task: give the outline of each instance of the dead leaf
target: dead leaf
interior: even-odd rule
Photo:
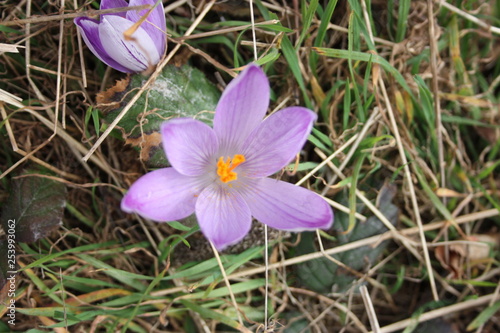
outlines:
[[[315,76],[311,76],[311,80],[310,81],[312,89],[313,95],[318,105],[322,105],[323,102],[325,98],[325,94],[323,90],[317,80]]]
[[[464,240],[469,242],[455,242],[448,245],[448,249],[449,253],[447,258],[445,251],[446,251],[446,246],[442,245],[435,248],[435,254],[436,258],[441,264],[441,265],[451,273],[452,277],[458,279],[462,278],[464,266],[465,263],[469,262],[474,266],[474,262],[478,262],[490,258],[490,253],[493,248],[498,247],[500,235],[496,234],[491,235],[485,234],[467,236]]]
[[[130,81],[130,77],[129,77],[116,81],[116,84],[105,91],[99,92],[96,96],[96,100],[99,108],[105,113],[115,109],[119,108],[123,99],[125,91],[129,85]]]
[[[442,197],[447,197],[451,198],[454,197],[459,197],[457,198],[465,197],[466,195],[455,191],[450,189],[444,188],[438,188],[435,192],[437,196]]]
[[[497,128],[492,128],[486,127],[475,126],[476,131],[479,135],[490,143],[495,144],[499,141],[500,137],[500,130]]]
[[[161,148],[162,139],[160,132],[154,132],[150,134],[143,133],[141,137],[134,138],[128,137],[125,143],[131,145],[140,149],[140,159],[143,161],[148,161],[154,150]]]

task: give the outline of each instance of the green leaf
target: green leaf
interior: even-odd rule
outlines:
[[[291,311],[293,312],[286,312],[282,314],[284,320],[286,320],[286,332],[289,333],[295,333],[312,332],[309,328],[308,330],[309,324],[308,320],[304,318],[303,314],[299,312]]]
[[[190,117],[198,119],[208,124],[212,123],[214,112],[221,93],[205,76],[202,72],[195,68],[187,65],[181,67],[171,66],[165,67],[154,83],[149,86],[147,91],[143,93],[138,100],[121,120],[118,125],[127,144],[131,144],[140,150],[142,159],[151,167],[163,167],[169,166],[161,145],[161,136],[159,132],[161,124],[172,118],[183,117]],[[122,109],[135,94],[138,89],[143,86],[145,79],[142,75],[135,75],[127,82],[119,82],[115,88],[115,91],[111,91],[112,96],[100,95],[103,97],[99,101],[102,106],[114,103],[115,109],[105,108],[105,119],[109,124],[115,119]],[[126,85],[125,90],[122,85]]]
[[[360,150],[373,148],[375,147],[382,142],[384,143],[382,144],[390,144],[395,141],[394,137],[386,134],[387,135],[382,135],[375,137],[368,137],[362,140],[359,146],[360,148],[359,147]]]
[[[333,145],[332,141],[329,136],[325,135],[324,133],[320,131],[315,128],[312,129],[312,134],[313,134],[317,137],[327,146],[331,148],[333,147]]]
[[[357,277],[350,274],[342,269],[339,269],[338,265],[326,258],[319,258],[311,260],[297,266],[297,274],[302,284],[309,288],[318,292],[326,293],[331,292],[333,285],[338,292],[346,291]],[[334,227],[337,231],[338,246],[386,232],[388,228],[375,216],[371,216],[364,222],[358,222],[348,234],[344,232],[349,229],[349,214],[340,212],[336,212]],[[359,271],[365,269],[368,263],[374,265],[377,259],[387,246],[388,242],[386,241],[379,244],[374,249],[370,246],[365,246],[338,254],[331,256],[339,261],[344,263],[351,268]],[[391,202],[396,194],[395,187],[389,186],[384,186],[380,191],[378,200],[380,210],[392,224],[396,224],[398,213],[398,208]],[[306,254],[314,251],[314,233],[303,233],[301,237],[301,241],[296,249],[298,255]],[[358,211],[362,210],[363,206],[358,204]],[[345,197],[345,193],[340,194]]]
[[[317,147],[323,150],[324,151],[330,151],[328,147],[323,144],[321,140],[318,139],[313,135],[312,134],[308,136],[308,140],[312,143]]]
[[[268,54],[263,57],[259,59],[254,63],[256,63],[261,66],[262,66],[268,63],[276,61],[280,56],[280,54],[278,50],[276,49],[272,49]]]
[[[16,242],[34,242],[46,236],[62,224],[63,211],[66,204],[66,188],[63,184],[37,174],[29,171],[24,173],[21,178],[12,179],[10,195],[4,206],[2,217],[2,225],[7,235],[14,234]]]
[[[4,25],[0,25],[0,30],[1,32],[10,33],[21,35],[22,35],[22,32],[16,29],[14,29],[10,27]]]
[[[317,166],[319,164],[315,162],[302,162],[297,165],[294,163],[290,164],[285,167],[285,170],[290,171],[306,171],[311,170]]]
[[[191,230],[191,227],[185,225],[177,221],[172,221],[168,222],[168,225],[178,230],[183,231],[187,231]]]
[[[295,31],[281,25],[281,23],[278,24],[266,25],[259,25],[259,28],[266,30],[277,32],[293,33]]]

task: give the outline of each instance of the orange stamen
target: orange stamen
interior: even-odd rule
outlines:
[[[222,182],[226,183],[237,179],[237,173],[233,171],[236,167],[245,161],[245,155],[237,154],[232,157],[234,158],[227,157],[226,161],[224,161],[224,157],[220,157],[217,164],[217,174]]]

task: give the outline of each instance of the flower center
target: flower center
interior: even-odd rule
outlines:
[[[222,182],[226,183],[237,179],[237,173],[233,171],[236,167],[245,161],[244,155],[237,154],[232,157],[234,158],[227,157],[225,162],[223,157],[220,157],[217,163],[217,174]]]

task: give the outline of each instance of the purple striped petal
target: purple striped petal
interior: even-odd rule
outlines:
[[[160,1],[159,5],[154,8],[147,18],[145,22],[140,25],[146,31],[153,41],[157,49],[159,55],[162,56],[165,50],[166,46],[166,22],[165,18],[164,9],[162,4]],[[139,12],[135,11],[128,11],[126,15],[127,19],[136,22],[149,11],[147,10],[143,10]],[[154,6],[157,1],[155,0],[130,0],[130,6],[150,5]]]
[[[317,194],[307,189],[284,182],[268,178],[262,178],[258,179],[246,180],[247,186],[241,192],[250,209],[253,216],[262,223],[266,224],[271,227],[282,230],[297,231],[313,230],[318,228],[322,229],[326,229],[330,228],[333,222],[333,213],[331,208],[325,200]]]
[[[74,22],[78,28],[85,43],[92,53],[99,59],[107,65],[114,68],[119,71],[128,73],[132,71],[117,62],[112,58],[109,55],[105,50],[101,42],[99,35],[99,25],[97,21],[84,17],[79,17],[74,20]]]
[[[146,174],[139,178],[130,188],[122,200],[121,205],[121,209],[129,213],[136,213],[144,217],[157,221],[172,221],[184,218],[192,214],[195,210],[195,204],[198,196],[204,186],[199,180],[193,177],[188,177],[180,174],[172,168],[165,168],[153,171]]]
[[[241,167],[246,177],[266,177],[276,172],[287,165],[301,149],[306,141],[315,120],[317,116],[311,111],[302,107],[290,107],[275,113],[264,120],[249,137],[244,144],[242,154],[246,157],[246,161]]]
[[[225,188],[215,185],[206,188],[200,195],[196,204],[196,214],[200,228],[207,239],[211,241],[218,250],[222,250],[228,246],[236,243],[242,239],[249,231],[251,226],[251,217],[250,210],[240,194],[228,188]]]
[[[102,0],[100,5],[100,9],[102,10],[115,8],[128,7],[129,5],[126,1],[122,0]],[[125,17],[125,12],[119,12],[121,13],[111,14],[105,14],[108,15],[118,15],[124,17]]]
[[[160,56],[155,46],[153,41],[149,36],[145,30],[139,27],[132,36],[133,40],[129,41],[124,39],[123,33],[133,25],[133,22],[121,17],[112,15],[105,15],[99,25],[99,35],[103,46],[108,55],[121,65],[129,69],[130,72],[141,72],[158,63]]]
[[[161,131],[164,150],[170,163],[179,173],[189,176],[197,176],[209,172],[209,168],[215,169],[215,165],[216,161],[214,155],[218,149],[218,143],[214,131],[207,125],[200,121],[189,118],[179,118],[168,121],[161,126]]]
[[[270,89],[268,80],[264,72],[256,64],[250,64],[240,75],[231,81],[224,91],[220,100],[217,106],[214,118],[214,129],[220,141],[222,148],[233,153],[238,150],[243,142],[248,136],[261,122],[267,110],[269,103]]]

